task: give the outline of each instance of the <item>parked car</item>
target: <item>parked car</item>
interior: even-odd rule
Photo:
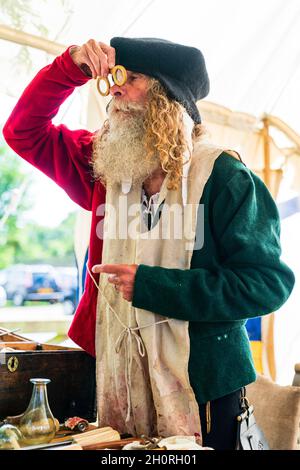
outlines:
[[[14,305],[21,306],[27,301],[47,301],[52,303],[64,300],[64,294],[58,282],[58,276],[54,267],[50,265],[33,265],[17,264],[9,267],[1,272],[2,285],[6,292],[8,300],[12,300]]]
[[[58,273],[58,282],[64,294],[63,306],[65,314],[70,315],[74,315],[78,302],[78,271],[76,267],[57,267],[56,269]]]

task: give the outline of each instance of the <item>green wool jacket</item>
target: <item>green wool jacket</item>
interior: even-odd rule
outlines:
[[[167,317],[189,321],[190,348],[189,369],[190,382],[198,403],[202,404],[226,395],[254,381],[256,377],[247,332],[245,326],[247,319],[264,315],[276,311],[288,298],[293,288],[295,280],[293,273],[285,263],[281,261],[280,232],[280,222],[277,207],[265,184],[250,170],[244,164],[224,151],[216,160],[211,174],[205,186],[200,202],[204,207],[204,244],[202,248],[193,252],[190,270],[185,270],[139,265],[136,274],[132,305]]]

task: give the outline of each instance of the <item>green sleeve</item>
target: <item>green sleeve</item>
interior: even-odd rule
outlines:
[[[276,205],[264,183],[249,170],[245,169],[234,174],[218,194],[211,207],[213,233],[219,255],[219,265],[211,269],[197,267],[186,270],[139,265],[136,275],[132,306],[154,312],[164,316],[188,321],[217,322],[240,320],[267,314],[277,310],[289,297],[295,281],[293,273],[286,264],[280,260],[281,251],[280,242],[280,221]]]

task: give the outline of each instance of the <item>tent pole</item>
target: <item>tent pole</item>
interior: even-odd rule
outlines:
[[[27,46],[42,50],[52,55],[56,56],[62,53],[67,47],[56,42],[45,39],[36,35],[30,34],[10,27],[2,24],[0,27],[0,39],[6,40],[12,42],[25,46]]]
[[[261,328],[263,347],[262,359],[264,371],[275,381],[276,377],[276,365],[275,361],[274,338],[274,312],[266,318],[262,318]],[[262,119],[263,125],[262,134],[263,132],[264,158],[264,169],[263,167],[264,182],[272,194],[271,185],[271,169],[270,146],[269,122],[268,115],[265,114]]]
[[[271,191],[271,178],[270,157],[270,144],[269,127],[269,123],[268,116],[266,115],[262,118],[263,126],[263,131],[262,129],[263,134],[264,156],[264,169],[263,167],[264,182],[270,191]]]

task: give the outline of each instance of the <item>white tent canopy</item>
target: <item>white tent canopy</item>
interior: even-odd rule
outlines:
[[[123,1],[117,0],[112,3],[96,0],[71,0],[67,1],[55,0],[44,2],[34,0],[29,2],[49,31],[48,39],[64,45],[80,44],[92,37],[107,42],[115,35],[140,36],[157,36],[198,47],[204,52],[211,81],[211,90],[207,98],[209,101],[221,104],[235,111],[247,112],[256,116],[266,113],[276,115],[300,133],[300,112],[297,98],[300,94],[300,5],[298,0],[253,0],[249,1],[229,0],[184,0],[131,0]],[[0,51],[1,63],[11,61],[12,49],[2,45]],[[34,54],[34,62],[37,69],[49,61],[49,57],[41,58]],[[27,21],[26,33],[36,33],[35,23]],[[0,16],[0,23],[10,26],[7,16],[2,12]],[[4,92],[6,74],[1,74],[0,91]],[[10,89],[14,88],[10,79]]]
[[[239,146],[245,141],[245,135],[250,135],[249,118],[252,123],[252,134],[264,125],[262,118],[272,113],[270,134],[273,132],[272,123],[283,121],[283,133],[277,135],[270,158],[266,162],[266,149],[261,149],[263,143],[252,142],[246,151],[246,162],[262,176],[276,197],[278,188],[278,175],[270,175],[268,168],[261,172],[265,166],[278,170],[288,161],[294,168],[294,179],[290,184],[294,190],[300,183],[300,157],[300,141],[300,113],[297,98],[300,94],[300,5],[298,0],[273,0],[242,2],[236,0],[186,1],[130,0],[126,2],[116,1],[112,4],[95,0],[80,1],[76,0],[53,0],[49,2],[32,1],[28,2],[40,18],[40,23],[48,29],[47,37],[37,36],[35,23],[25,18],[26,33],[12,29],[9,24],[0,25],[0,38],[6,38],[5,47],[0,47],[0,56],[7,72],[0,77],[0,92],[13,97],[18,96],[33,74],[70,44],[81,44],[91,37],[107,42],[115,35],[164,37],[179,42],[199,47],[204,53],[211,82],[211,90],[207,98],[200,105],[207,123],[213,122],[225,116],[224,109],[227,108],[227,122],[223,121],[223,136],[219,142],[230,145],[230,137],[235,138],[234,143]],[[21,47],[15,43],[32,46],[30,57],[34,65],[27,74],[17,66],[12,59]],[[237,128],[231,125],[228,118],[229,114],[249,129],[237,135]],[[216,139],[221,127],[213,125],[213,134]],[[224,129],[235,128],[235,132],[227,133],[224,143]],[[81,113],[81,123],[74,122],[74,126],[87,123]],[[284,128],[288,131],[288,139],[284,142],[282,134],[286,135]],[[2,21],[8,21],[7,15],[2,13]],[[98,128],[96,115],[92,120]],[[213,103],[223,107],[218,109]],[[249,115],[242,117],[241,112]],[[10,99],[7,108],[11,108]],[[76,100],[73,94],[71,101]]]

